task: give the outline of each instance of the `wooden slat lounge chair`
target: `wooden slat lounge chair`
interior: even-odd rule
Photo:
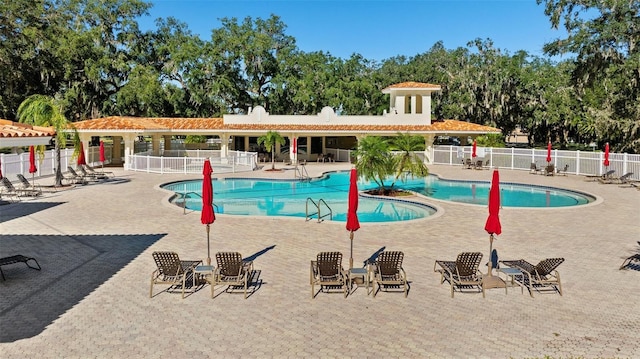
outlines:
[[[153,257],[158,268],[151,274],[150,298],[153,297],[153,286],[156,284],[169,284],[171,288],[178,285],[181,285],[182,298],[184,299],[185,290],[187,277],[190,275],[192,279],[192,288],[195,288],[195,277],[193,271],[196,266],[203,261],[181,261],[177,253],[173,252],[164,251],[162,252],[153,252]]]
[[[556,269],[560,264],[564,262],[564,258],[547,258],[534,265],[523,259],[515,260],[504,260],[500,262],[510,267],[516,268],[523,272],[523,276],[522,277],[530,293],[531,297],[533,297],[533,290],[545,287],[549,287],[556,291],[562,296],[562,287],[559,273]]]
[[[530,174],[538,174],[541,170],[542,169],[538,168],[536,163],[532,162],[530,166]]]
[[[555,174],[555,166],[552,164],[548,164],[550,165],[545,166],[544,171],[544,175],[547,176],[554,176]]]
[[[339,252],[322,252],[317,254],[316,261],[311,261],[310,275],[311,293],[311,299],[315,298],[316,294],[315,289],[315,285],[320,285],[320,291],[326,290],[328,293],[330,289],[338,288],[342,290],[345,298],[346,298],[349,292],[349,284],[348,275],[342,266],[342,254]]]
[[[456,261],[448,261],[436,260],[434,266],[434,271],[441,273],[441,278],[440,283],[449,282],[451,287],[451,297],[454,297],[455,288],[460,289],[477,288],[482,291],[484,298],[485,296],[484,288],[482,285],[482,274],[479,270],[479,266],[483,255],[481,252],[463,252],[458,255]]]
[[[42,191],[41,188],[36,187],[29,182],[22,174],[16,174],[17,177],[20,181],[22,185],[21,191],[23,191],[25,195],[32,196],[37,196],[42,195]]]
[[[236,252],[219,252],[215,254],[217,265],[212,278],[208,279],[211,285],[211,295],[214,299],[214,291],[216,285],[227,285],[227,289],[238,287],[242,287],[244,291],[244,298],[247,299],[247,290],[253,271],[253,261],[243,261],[241,253]]]
[[[7,265],[18,263],[23,263],[27,265],[27,267],[38,270],[42,270],[39,264],[35,258],[23,256],[24,255],[14,255],[12,256],[0,258],[0,274],[4,282],[5,279],[4,273],[2,270],[2,266]],[[30,261],[33,261],[35,263],[35,267],[29,264]]]
[[[402,265],[404,253],[400,251],[383,251],[377,258],[374,264],[373,275],[373,297],[375,297],[378,290],[392,288],[401,288],[403,291],[406,298],[408,294],[408,283],[406,275]],[[376,283],[378,286],[377,291],[375,287]]]

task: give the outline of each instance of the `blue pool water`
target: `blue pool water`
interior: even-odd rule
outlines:
[[[250,179],[226,179],[213,181],[215,212],[236,215],[284,216],[305,217],[307,209],[307,199],[310,198],[317,203],[322,198],[333,211],[333,221],[346,221],[347,203],[349,183],[349,172],[332,172],[311,181],[297,181]],[[441,200],[480,205],[487,205],[490,182],[442,180],[432,175],[425,178],[414,179],[395,185],[401,188],[411,190],[429,197]],[[548,187],[504,183],[500,185],[502,207],[560,207],[582,205],[590,202],[595,199],[579,193]],[[369,199],[360,197],[358,215],[360,222],[380,222],[403,221],[427,217],[435,213],[435,209],[431,207],[407,202],[401,198],[390,200]],[[175,192],[174,202],[182,203],[185,197],[187,209],[201,210],[201,180],[192,180],[165,184],[162,188]],[[375,183],[358,182],[359,191],[376,188]],[[326,209],[322,206],[321,213],[326,213]],[[310,207],[309,212],[315,212]]]

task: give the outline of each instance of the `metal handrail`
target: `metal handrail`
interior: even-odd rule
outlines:
[[[305,165],[303,164],[299,164],[301,165],[296,165],[295,170],[295,176],[296,178],[300,178],[300,180],[310,179],[310,177],[307,170]]]
[[[309,196],[306,200],[305,209],[305,221],[306,221],[310,220],[312,216],[317,215],[319,215],[319,209],[318,204],[311,198]],[[310,214],[309,211],[309,203],[311,202],[316,211],[316,212]]]
[[[192,194],[194,194],[199,197],[202,198],[202,196],[200,193],[192,191],[187,192],[181,193],[178,192],[179,197],[183,199],[182,203],[183,207],[183,214],[186,214],[186,202],[187,195]],[[213,207],[219,212],[219,210],[218,206],[214,203],[212,203]]]
[[[306,200],[305,211],[305,221],[309,220],[315,215],[317,215],[318,223],[322,222],[324,217],[329,216],[329,219],[332,220],[332,210],[330,206],[322,199],[320,199],[317,204],[312,198],[308,197]],[[328,209],[328,213],[324,215],[321,214],[321,206],[323,205]],[[313,213],[309,213],[309,203],[313,204],[313,208],[317,211]]]

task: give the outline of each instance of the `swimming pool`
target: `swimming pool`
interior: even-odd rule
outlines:
[[[305,217],[307,212],[307,199],[311,198],[317,204],[322,198],[333,211],[333,221],[346,221],[349,173],[350,172],[331,172],[310,181],[247,179],[242,178],[213,180],[215,212],[236,215],[281,216]],[[559,207],[579,205],[589,203],[595,199],[583,194],[555,188],[529,185],[501,183],[502,203],[504,207]],[[400,185],[401,188],[408,189],[435,199],[486,206],[490,182],[443,180],[433,175],[424,178],[410,180]],[[436,208],[397,198],[385,200],[361,197],[359,201],[358,214],[360,222],[381,222],[404,221],[428,217],[436,212]],[[161,187],[177,194],[171,200],[192,210],[201,210],[201,180],[191,180],[165,184]],[[375,184],[362,181],[358,185],[360,191],[375,188]],[[322,213],[326,213],[326,207],[322,207]]]

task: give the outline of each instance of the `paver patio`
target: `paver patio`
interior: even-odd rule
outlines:
[[[598,197],[596,203],[575,208],[535,209],[503,208],[500,213],[503,232],[493,244],[502,259],[525,259],[535,262],[546,257],[565,257],[565,262],[559,267],[565,295],[536,293],[535,299],[516,290],[489,289],[485,300],[480,293],[457,294],[451,299],[448,285],[441,285],[432,265],[436,259],[453,259],[462,251],[482,251],[488,260],[489,240],[484,228],[487,207],[428,200],[440,210],[433,218],[402,223],[364,224],[354,238],[354,262],[359,263],[381,248],[405,251],[404,266],[411,284],[407,299],[400,293],[379,293],[375,299],[360,288],[345,299],[339,294],[321,294],[310,300],[309,263],[319,251],[338,250],[349,258],[349,238],[343,222],[306,222],[300,218],[273,218],[218,215],[211,229],[212,251],[239,251],[245,256],[255,255],[254,266],[259,272],[260,285],[246,301],[241,294],[223,293],[211,300],[208,285],[181,300],[179,293],[162,292],[149,299],[149,278],[155,267],[151,254],[155,250],[177,251],[182,259],[206,258],[206,233],[198,212],[186,212],[167,201],[171,194],[157,187],[164,182],[200,178],[196,175],[159,175],[115,170],[120,181],[78,187],[0,207],[0,257],[18,254],[36,257],[43,271],[35,271],[20,265],[3,268],[7,280],[0,283],[0,358],[57,357],[72,358],[225,357],[281,357],[527,358],[531,357],[640,358],[640,270],[617,270],[624,259],[636,252],[640,228],[640,190],[584,181],[584,176],[545,177],[522,171],[500,170],[501,181],[541,184],[588,192]],[[490,180],[492,172],[433,165],[429,170],[446,178]],[[306,166],[312,176],[327,170],[350,168],[348,164],[313,164]],[[237,175],[293,178],[293,170],[275,174],[259,171]]]

